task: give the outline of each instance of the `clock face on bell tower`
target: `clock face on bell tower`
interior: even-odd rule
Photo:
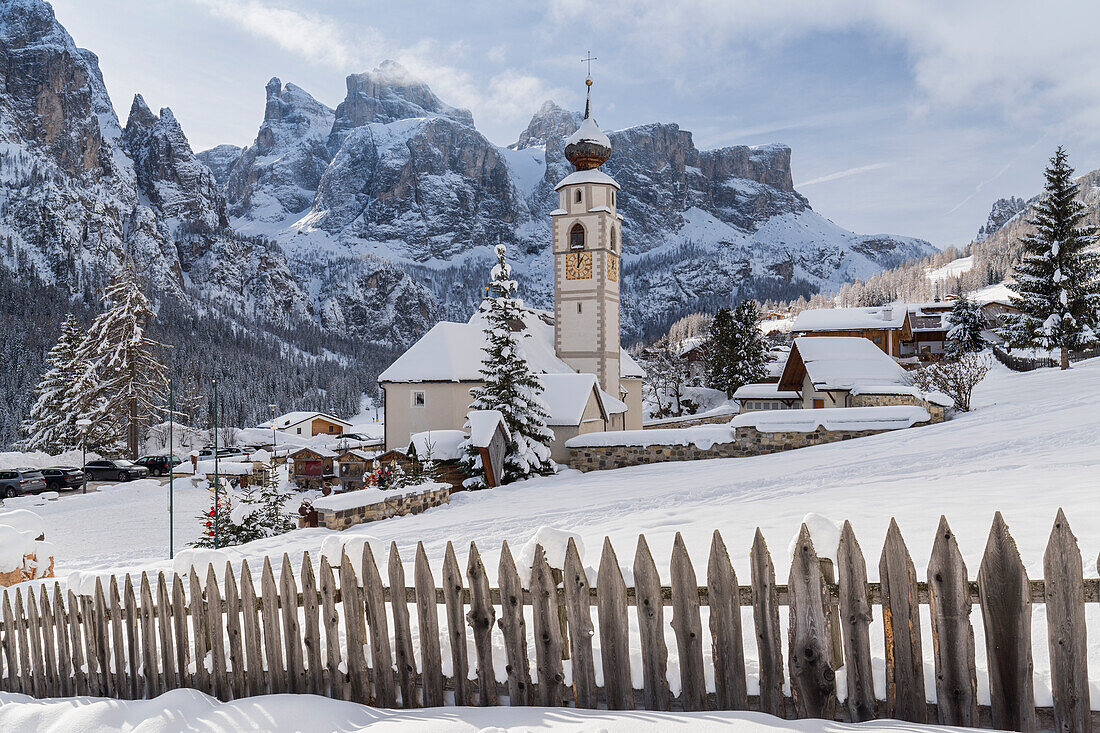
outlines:
[[[592,275],[592,252],[570,252],[565,255],[565,276],[567,280],[582,280],[591,279]]]

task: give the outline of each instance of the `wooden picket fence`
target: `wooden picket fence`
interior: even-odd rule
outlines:
[[[1086,654],[1085,603],[1100,601],[1100,580],[1083,578],[1080,550],[1060,510],[1044,557],[1044,580],[1029,581],[1015,543],[998,512],[975,581],[971,581],[951,529],[942,517],[923,584],[895,522],[890,525],[879,563],[880,583],[868,583],[864,556],[849,523],[843,526],[835,568],[818,558],[806,526],[798,537],[787,585],[777,585],[771,555],[758,529],[750,552],[751,584],[740,586],[720,533],[714,533],[702,587],[679,533],[671,553],[670,585],[663,586],[645,537],[640,535],[633,563],[634,587],[626,586],[612,542],[604,540],[596,585],[591,588],[576,547],[570,540],[562,571],[551,568],[541,547],[536,548],[528,591],[504,542],[498,568],[498,588],[490,588],[481,556],[472,542],[464,575],[449,543],[438,587],[421,544],[417,549],[410,588],[395,543],[390,548],[386,587],[369,546],[364,549],[360,576],[346,554],[337,568],[322,556],[317,573],[307,554],[297,575],[284,554],[278,582],[269,558],[263,566],[258,594],[246,561],[236,575],[228,564],[220,582],[215,573],[99,580],[90,597],[43,586],[36,592],[5,591],[2,611],[0,688],[41,697],[91,695],[128,699],[153,697],[173,688],[196,688],[224,700],[270,693],[311,693],[384,707],[508,704],[662,710],[756,709],[776,716],[864,721],[878,717],[1015,730],[1091,731],[1092,722]],[[1032,603],[1046,603],[1054,707],[1037,709],[1034,702],[1031,639]],[[881,608],[886,660],[885,700],[876,699],[872,679],[870,627],[875,604]],[[988,661],[991,705],[979,707],[972,608],[980,607]],[[759,695],[747,695],[741,607],[751,607],[758,657]],[[930,605],[937,705],[926,703],[920,605]],[[666,613],[670,606],[681,692],[672,695],[667,678]],[[643,687],[632,687],[630,607],[636,615]],[[714,691],[705,686],[702,607],[708,607]],[[505,650],[507,682],[498,684],[493,665],[494,642]],[[789,608],[787,645],[780,636],[780,606]],[[837,670],[847,677],[847,700],[837,701]],[[475,679],[469,679],[468,634],[473,636]],[[443,675],[443,648],[450,652],[452,675]],[[410,605],[417,621],[419,649],[413,645]],[[569,658],[572,685],[566,686],[563,658]],[[602,686],[597,687],[596,663],[603,669]]]

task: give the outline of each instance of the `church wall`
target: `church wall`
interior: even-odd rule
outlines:
[[[638,378],[623,378],[620,385],[628,392],[623,400],[628,406],[625,423],[625,430],[642,430],[642,414],[643,410],[642,387],[643,380]]]

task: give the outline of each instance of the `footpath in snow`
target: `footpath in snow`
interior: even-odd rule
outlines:
[[[0,693],[0,730],[63,733],[110,730],[128,733],[174,733],[178,731],[202,731],[206,733],[237,733],[241,731],[263,731],[267,733],[350,733],[368,730],[372,733],[531,733],[546,731],[569,731],[573,733],[702,733],[737,730],[741,733],[776,733],[787,730],[801,733],[896,732],[913,731],[915,726],[893,720],[854,725],[816,720],[787,721],[759,713],[737,712],[668,713],[639,711],[624,712],[554,708],[433,708],[402,711],[376,709],[348,702],[307,695],[271,695],[224,703],[194,690],[176,690],[149,701],[122,701],[88,698],[37,701],[23,695]],[[967,729],[920,725],[920,731],[962,731]]]

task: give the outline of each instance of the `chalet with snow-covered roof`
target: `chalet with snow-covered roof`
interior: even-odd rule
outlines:
[[[519,347],[544,386],[542,397],[550,417],[547,423],[556,436],[550,452],[557,461],[566,459],[565,440],[581,433],[610,430],[642,429],[642,369],[620,346],[619,299],[622,247],[622,217],[617,211],[618,183],[598,167],[611,156],[610,140],[599,130],[588,106],[580,128],[565,141],[565,155],[576,169],[556,185],[557,208],[551,212],[554,302],[554,313],[524,307],[521,320],[514,324]],[[483,384],[481,371],[486,345],[484,305],[465,323],[439,322],[378,377],[385,397],[385,448],[404,449],[413,435],[427,431],[463,430],[472,400],[470,390]]]
[[[277,431],[294,435],[315,436],[320,435],[341,436],[345,430],[352,427],[350,423],[334,416],[319,412],[295,411],[280,416],[271,421],[267,421],[257,427],[262,429],[271,430],[273,421]]]
[[[795,337],[804,336],[857,337],[869,340],[886,354],[897,358],[902,355],[902,341],[906,338],[904,332],[908,311],[904,305],[891,304],[887,306],[804,310],[796,316],[791,326],[791,332]]]
[[[906,305],[906,321],[903,331],[903,339],[901,345],[901,358],[917,356],[922,362],[939,358],[945,351],[948,332],[950,328],[949,314],[953,307],[953,303],[949,301],[936,301],[938,302],[912,304]]]

